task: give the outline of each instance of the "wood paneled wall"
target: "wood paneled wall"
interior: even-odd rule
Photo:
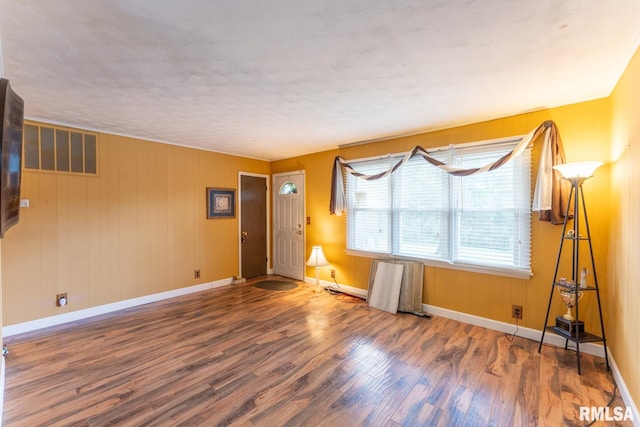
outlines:
[[[640,353],[640,337],[637,331],[640,324],[640,237],[640,50],[638,50],[628,66],[612,95],[611,172],[611,196],[609,200],[611,214],[609,218],[610,228],[609,275],[608,275],[610,307],[607,318],[609,346],[630,393],[637,405],[640,404],[640,365],[637,358]]]
[[[206,219],[206,187],[237,188],[238,171],[270,174],[270,164],[266,162],[107,134],[99,134],[99,176],[24,170],[21,197],[30,200],[30,208],[22,208],[20,222],[3,238],[2,269],[4,303],[4,326],[202,283],[225,279],[238,274],[238,256],[237,219]],[[70,304],[62,308],[55,306],[55,295],[67,291]],[[201,279],[194,279],[194,269],[201,269]]]

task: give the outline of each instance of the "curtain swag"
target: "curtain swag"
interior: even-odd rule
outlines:
[[[490,171],[500,167],[533,145],[540,135],[544,134],[543,142],[531,210],[539,212],[539,219],[543,221],[549,221],[554,224],[562,224],[568,203],[569,187],[566,181],[562,181],[560,174],[552,168],[556,165],[565,163],[565,154],[557,127],[553,121],[547,120],[531,131],[523,138],[513,150],[494,162],[478,168],[464,169],[450,166],[434,158],[422,146],[417,146],[400,159],[388,170],[372,175],[367,175],[359,172],[349,163],[340,156],[335,157],[332,175],[332,186],[330,204],[330,214],[341,215],[346,207],[344,189],[343,170],[359,178],[367,180],[376,180],[387,176],[394,172],[402,165],[415,156],[420,156],[428,163],[454,176],[470,176]],[[572,210],[568,213],[572,216]]]

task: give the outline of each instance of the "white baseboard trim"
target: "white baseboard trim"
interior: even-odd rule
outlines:
[[[514,333],[516,325],[451,310],[442,308],[435,306],[423,304],[423,311],[430,314],[463,322],[510,334]],[[590,343],[585,343],[580,346],[581,351],[590,354],[600,357],[604,357],[604,350],[602,345]],[[535,341],[539,341],[541,337],[541,331],[525,327],[519,326],[517,336],[527,338]],[[366,299],[368,294],[367,290],[339,284],[339,290],[345,293],[362,298]],[[556,334],[548,333],[545,336],[545,343],[555,345],[564,348],[565,340]],[[325,287],[336,288],[335,282],[320,280],[320,286]],[[315,278],[309,277],[305,277],[305,283],[315,285]]]
[[[2,421],[4,405],[4,401],[5,379],[5,358],[3,355],[0,368],[0,427],[2,426]]]
[[[107,304],[57,315],[16,324],[3,327],[3,336],[7,337],[44,328],[58,325],[120,310],[162,300],[228,285],[232,283],[232,278],[220,280],[177,289]]]
[[[610,351],[608,353],[611,370],[616,384],[617,384],[619,392],[626,406],[631,409],[633,418],[633,423],[635,427],[640,427],[640,413],[636,404],[632,398],[630,394],[629,390],[624,380]]]
[[[320,280],[319,282],[320,286],[325,288],[336,289],[341,292],[347,294],[361,298],[366,299],[368,294],[367,290],[365,290],[341,284],[336,285],[336,283],[331,281]],[[316,281],[315,277],[310,277],[306,276],[304,280],[306,284],[315,285]]]
[[[516,330],[515,324],[498,321],[469,314],[459,312],[434,306],[423,304],[423,310],[428,313],[474,325],[479,326],[509,334],[513,334]],[[536,341],[540,341],[542,335],[541,331],[525,327],[519,326],[516,336],[530,339]],[[602,345],[591,343],[585,343],[580,345],[580,351],[600,357],[604,357],[604,349]],[[545,333],[545,344],[551,344],[560,347],[565,347],[565,339],[553,333]]]

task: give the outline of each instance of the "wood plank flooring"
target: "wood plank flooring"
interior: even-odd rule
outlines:
[[[302,282],[292,291],[266,291],[247,283],[188,295],[6,339],[10,352],[6,359],[6,379],[3,421],[5,426],[104,426],[108,425],[169,426],[231,425],[244,426],[536,426],[587,425],[579,420],[579,406],[606,406],[615,386],[601,359],[586,354],[582,358],[583,376],[576,375],[575,352],[545,346],[541,355],[537,351],[538,343],[517,336],[512,342],[504,334],[443,318],[427,319],[408,314],[394,315],[368,307],[363,300],[345,295],[316,294]],[[612,406],[625,406],[618,394]]]

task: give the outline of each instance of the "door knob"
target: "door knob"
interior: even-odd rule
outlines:
[[[245,231],[244,230],[241,234],[241,240],[242,244],[246,244],[248,240],[248,233]]]

